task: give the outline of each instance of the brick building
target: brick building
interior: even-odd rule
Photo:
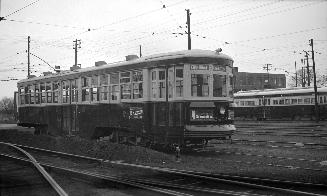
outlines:
[[[233,69],[234,81],[234,92],[237,92],[241,90],[245,91],[248,90],[257,90],[268,89],[281,88],[285,88],[286,86],[286,78],[285,74],[256,73],[244,72],[238,72],[238,67],[234,67]]]

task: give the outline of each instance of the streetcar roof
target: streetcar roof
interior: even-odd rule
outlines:
[[[151,67],[162,66],[162,64],[153,65],[153,62],[167,61],[177,59],[199,58],[214,59],[223,59],[233,61],[233,59],[229,56],[224,54],[209,50],[194,49],[192,50],[186,50],[173,52],[163,53],[147,56],[127,61],[123,61],[111,63],[100,66],[95,66],[79,69],[72,71],[68,70],[62,71],[59,73],[54,73],[49,75],[36,77],[28,79],[25,79],[18,81],[18,84],[21,83],[34,81],[53,78],[79,74],[101,70],[105,69],[109,69],[114,72],[116,71],[137,69],[147,67]]]
[[[256,90],[244,91],[240,91],[236,93],[234,93],[234,97],[236,98],[241,97],[248,97],[265,96],[280,95],[295,94],[299,94],[314,93],[314,88],[312,87],[298,87],[296,88],[286,88],[274,89]],[[317,88],[317,91],[321,93],[327,93],[327,87],[321,87]]]

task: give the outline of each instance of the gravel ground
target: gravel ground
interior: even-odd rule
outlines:
[[[111,160],[121,160],[125,162],[156,166],[216,173],[278,179],[287,180],[327,184],[327,170],[327,166],[318,163],[327,160],[327,155],[326,150],[321,150],[297,148],[275,148],[264,145],[258,146],[252,146],[244,144],[233,144],[225,143],[217,144],[208,151],[194,153],[182,154],[182,158],[181,162],[176,162],[174,155],[166,154],[142,147],[128,146],[106,142],[89,141],[78,138],[67,138],[44,136],[37,136],[25,133],[21,133],[11,130],[0,130],[0,140],[3,141],[15,143],[71,153],[89,156]],[[145,175],[146,171],[132,168],[128,169],[117,166],[109,165],[95,165],[94,169],[99,169],[120,175],[134,175],[138,176]],[[319,162],[310,162],[293,160],[284,160],[265,157],[266,156],[274,156],[311,159],[319,160]],[[271,164],[276,165],[295,166],[303,168],[314,168],[326,171],[317,171],[272,166]],[[256,155],[263,155],[263,157],[238,155],[234,153],[250,153]],[[256,135],[250,139],[258,139]],[[80,163],[73,163],[78,167]],[[233,137],[238,137],[242,135],[236,135]],[[269,140],[275,140],[270,137]],[[296,139],[302,139],[301,137]],[[59,160],[57,161],[65,163]]]

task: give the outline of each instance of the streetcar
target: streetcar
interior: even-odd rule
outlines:
[[[126,61],[109,64],[96,64],[96,66],[80,69],[73,69],[48,75],[21,80],[17,83],[18,89],[18,125],[28,127],[35,127],[35,133],[40,134],[71,136],[77,136],[89,139],[107,139],[114,142],[137,144],[177,144],[181,145],[196,144],[213,139],[230,139],[235,130],[233,122],[234,115],[233,108],[233,77],[232,73],[233,59],[217,50],[213,51],[195,49],[190,50],[165,53],[139,58],[135,55],[126,56]]]
[[[296,87],[292,88],[271,89],[259,90],[241,91],[234,94],[235,110],[235,119],[240,120],[316,120],[315,109],[315,93],[313,87]],[[319,120],[327,120],[327,87],[317,88],[317,97]]]

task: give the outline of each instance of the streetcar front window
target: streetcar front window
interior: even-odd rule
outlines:
[[[215,121],[214,116],[214,108],[193,108],[195,109],[191,109],[191,121]]]

